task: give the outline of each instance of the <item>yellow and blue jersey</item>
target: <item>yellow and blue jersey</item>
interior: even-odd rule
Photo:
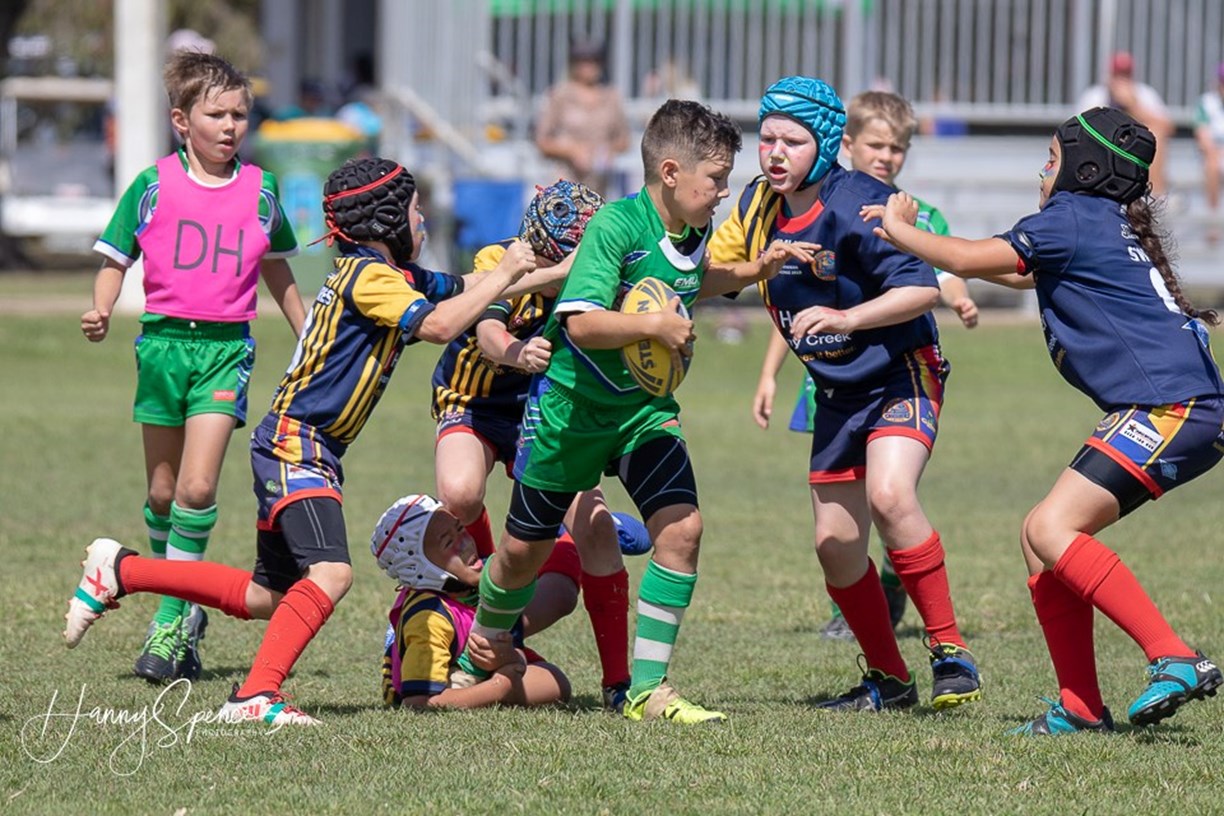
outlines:
[[[775,239],[812,242],[821,245],[812,266],[788,258],[776,277],[759,285],[764,302],[778,328],[820,388],[859,386],[881,380],[918,350],[938,343],[934,319],[927,313],[895,325],[849,333],[823,333],[790,339],[790,326],[796,314],[815,305],[844,310],[874,299],[890,289],[913,286],[938,287],[933,268],[913,256],[900,252],[872,233],[872,225],[864,223],[859,213],[864,204],[884,203],[894,189],[868,175],[834,166],[822,181],[818,200],[807,213],[787,214],[780,196],[772,191],[762,176],[745,188],[730,219],[720,227],[711,243],[711,257],[717,261],[753,260]]]
[[[492,304],[473,325],[448,345],[441,355],[432,377],[433,395],[432,413],[435,419],[451,414],[469,412],[498,415],[517,422],[521,417],[532,375],[520,370],[502,366],[486,358],[479,349],[476,325],[485,320],[492,319],[504,323],[509,334],[521,340],[526,340],[541,332],[556,300],[538,293],[529,293],[513,299]],[[483,248],[475,257],[474,268],[478,272],[492,270],[500,261],[512,240],[507,240]]]
[[[310,310],[293,358],[273,397],[271,411],[321,431],[330,446],[341,451],[357,437],[385,389],[405,345],[417,342],[416,331],[437,303],[463,291],[461,278],[412,266],[404,270],[394,266],[373,250],[359,246],[356,251],[337,259],[334,271],[327,277]]]

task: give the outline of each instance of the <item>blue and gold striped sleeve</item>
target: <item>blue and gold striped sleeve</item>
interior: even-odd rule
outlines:
[[[442,609],[442,602],[435,598],[432,603],[420,602],[405,609],[396,633],[400,640],[401,660],[400,693],[404,696],[424,695],[433,696],[448,688],[450,667],[455,643],[455,629],[449,618]]]
[[[413,335],[422,321],[434,308],[424,294],[413,287],[402,271],[383,263],[371,262],[365,265],[357,279],[352,283],[351,296],[355,307],[363,314],[383,326],[398,327],[408,335]]]

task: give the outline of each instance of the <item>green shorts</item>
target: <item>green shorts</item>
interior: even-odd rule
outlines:
[[[238,427],[245,425],[249,380],[255,357],[255,342],[246,323],[221,323],[160,318],[143,324],[142,332],[136,339],[137,387],[133,415],[135,421],[144,424],[174,427],[182,427],[189,416],[209,413],[227,414],[236,418]]]
[[[596,486],[609,465],[652,439],[664,436],[683,437],[678,416],[679,407],[672,397],[655,398],[640,404],[625,406],[597,403],[553,383],[543,376],[534,381],[525,409],[513,476],[523,485],[537,489],[561,492],[588,490]]]

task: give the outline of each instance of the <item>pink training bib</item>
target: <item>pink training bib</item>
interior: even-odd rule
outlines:
[[[159,187],[156,207],[148,226],[137,237],[144,256],[144,282],[147,312],[180,318],[218,322],[245,322],[255,318],[260,261],[271,245],[258,217],[263,171],[253,164],[242,164],[237,177],[223,187],[208,187],[190,178],[177,152],[157,161]]]

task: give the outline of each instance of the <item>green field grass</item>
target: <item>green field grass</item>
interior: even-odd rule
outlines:
[[[138,426],[131,423],[133,318],[118,320],[109,341],[92,347],[80,338],[76,315],[0,317],[0,408],[6,420],[0,488],[0,545],[4,575],[0,622],[0,773],[3,808],[10,812],[203,813],[1036,813],[1219,812],[1224,705],[1215,700],[1191,705],[1158,728],[1049,740],[1008,738],[1002,733],[1042,709],[1035,697],[1057,692],[1027,595],[1016,530],[1099,418],[1096,408],[1057,379],[1035,324],[946,329],[945,348],[954,365],[940,440],[922,486],[925,508],[943,535],[957,613],[985,672],[985,701],[947,714],[827,715],[811,703],[856,682],[856,647],[818,638],[829,608],[815,556],[806,483],[807,440],[780,427],[758,431],[747,412],[767,327],[756,323],[743,346],[718,345],[709,322],[701,322],[695,363],[680,392],[685,430],[697,469],[706,526],[697,596],[681,633],[672,675],[684,694],[730,713],[726,727],[698,730],[628,723],[598,711],[598,667],[587,621],[581,611],[532,643],[571,675],[576,697],[566,708],[423,714],[382,711],[378,701],[378,661],[392,587],[367,553],[369,531],[383,509],[402,493],[432,490],[432,427],[427,408],[434,348],[410,347],[371,424],[346,458],[346,512],[356,575],[354,588],[297,666],[286,687],[296,703],[325,722],[323,728],[266,733],[259,727],[203,726],[188,738],[189,717],[214,711],[249,663],[264,626],[214,615],[204,647],[205,676],[185,694],[162,697],[162,725],[133,726],[45,716],[98,707],[136,713],[154,705],[158,691],[129,674],[155,599],[130,597],[70,653],[60,639],[64,605],[78,578],[82,547],[100,534],[138,545],[142,538],[143,469]],[[1216,588],[1224,584],[1219,545],[1221,472],[1215,472],[1127,519],[1102,537],[1122,554],[1187,641],[1218,657],[1224,652]],[[245,431],[233,438],[221,485],[221,516],[208,557],[249,568],[255,539]],[[1142,653],[1110,624],[1098,618],[1098,655],[1106,699],[1120,718],[1144,682]],[[284,322],[274,315],[258,321],[259,358],[251,391],[253,415],[261,414],[292,349]],[[913,609],[903,623],[903,652],[916,670],[925,702],[930,682]],[[777,410],[783,427],[799,373],[789,363]],[[505,512],[508,482],[495,475],[489,505],[495,518]],[[630,509],[619,484],[609,482],[610,499],[617,509]],[[635,584],[645,562],[631,562]]]

